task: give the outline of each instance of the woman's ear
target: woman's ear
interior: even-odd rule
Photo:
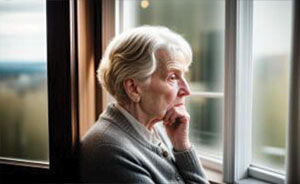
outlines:
[[[125,90],[127,95],[133,102],[138,103],[140,100],[141,96],[138,81],[137,83],[134,79],[128,78],[123,81],[123,86]]]

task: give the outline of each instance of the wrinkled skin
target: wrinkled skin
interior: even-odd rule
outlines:
[[[127,110],[151,131],[155,123],[163,120],[168,136],[172,143],[175,150],[179,151],[183,151],[187,149],[191,146],[188,136],[189,132],[189,123],[190,117],[184,104],[186,96],[190,95],[190,90],[184,76],[187,70],[183,62],[183,58],[180,54],[175,58],[170,57],[167,52],[163,50],[157,53],[157,57],[160,58],[160,65],[157,70],[146,82],[140,83],[130,80],[125,83],[125,86],[128,96],[134,101],[126,107]],[[141,98],[136,98],[137,95]]]

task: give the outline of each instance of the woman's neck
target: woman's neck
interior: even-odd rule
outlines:
[[[158,122],[159,120],[157,118],[153,117],[149,117],[142,109],[138,103],[134,103],[132,102],[126,105],[117,104],[119,105],[127,111],[142,124],[150,131],[152,131],[154,124]]]

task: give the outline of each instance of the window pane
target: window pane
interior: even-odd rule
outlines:
[[[209,156],[213,156],[219,158],[222,156],[223,135],[222,130],[223,130],[222,125],[223,102],[223,98],[210,98],[192,97],[187,98],[187,108],[190,113],[191,118],[190,131],[190,139],[196,146],[201,153]]]
[[[291,38],[291,28],[292,2],[284,0],[278,1],[258,1],[254,1],[253,28],[253,114],[252,118],[253,122],[253,128],[252,132],[253,142],[253,164],[271,168],[280,171],[284,171],[284,163],[286,152],[286,135],[288,119],[288,87],[289,65]]]
[[[224,69],[224,43],[225,21],[225,1],[221,0],[162,0],[126,0],[119,1],[122,13],[116,26],[121,32],[140,25],[161,25],[166,26],[184,36],[191,45],[193,50],[193,61],[187,78],[193,92],[219,92],[223,93]],[[221,103],[213,103],[214,105],[207,105],[205,113],[198,114],[197,119],[193,117],[192,124],[197,127],[199,132],[206,132],[206,134],[197,135],[196,131],[192,133],[194,142],[201,149],[203,145],[207,150],[214,152],[218,150],[215,154],[222,155],[218,153],[222,148],[221,139],[215,142],[215,138],[210,138],[208,135],[213,134],[216,128],[218,133],[222,132],[220,128],[222,122],[217,120],[212,122],[200,122],[208,117],[216,117],[221,118],[221,111],[213,111],[216,109],[222,109]],[[203,106],[200,99],[192,98],[196,100],[189,105],[197,107]],[[202,130],[202,126],[196,126],[199,121],[202,125],[212,123],[210,128]],[[196,111],[201,109],[191,109]],[[217,100],[207,100],[210,101],[219,101]],[[203,135],[207,135],[205,139]],[[216,148],[217,144],[220,147]]]
[[[48,131],[47,86],[46,40],[46,1],[38,0],[0,0],[0,105],[0,157],[13,158],[48,162],[49,158],[48,147]]]

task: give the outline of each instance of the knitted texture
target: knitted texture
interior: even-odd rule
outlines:
[[[198,159],[193,147],[183,152],[173,152],[171,146],[166,150],[144,139],[132,126],[120,111],[112,103],[100,117],[81,142],[80,169],[81,177],[82,181],[87,182],[114,183],[160,183],[164,184],[169,183],[209,183],[205,177],[202,166]],[[167,139],[166,134],[161,127],[158,130],[165,144],[170,146],[170,142]]]

